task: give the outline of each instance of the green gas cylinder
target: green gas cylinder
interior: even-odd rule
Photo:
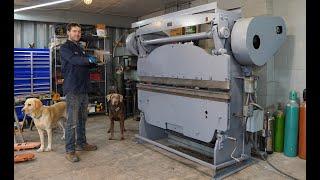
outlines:
[[[281,104],[279,104],[277,112],[275,114],[275,118],[274,135],[274,151],[277,152],[283,152],[284,140],[284,133],[285,121],[285,117],[283,111],[282,107],[281,109]]]
[[[297,95],[296,91],[291,91],[289,97],[289,101],[286,106],[285,125],[284,147],[284,154],[289,157],[293,157],[297,156],[297,150],[298,132],[298,128],[299,110],[299,106],[297,102]]]

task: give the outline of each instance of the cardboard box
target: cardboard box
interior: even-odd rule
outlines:
[[[104,24],[96,24],[96,28],[98,29],[102,29],[105,30],[106,25]]]
[[[105,55],[108,53],[106,51],[102,50],[94,50],[94,56],[96,56],[99,62],[100,61],[101,63],[105,63]]]
[[[184,28],[178,28],[170,30],[169,34],[171,35],[169,36],[179,36],[184,34]]]
[[[89,113],[95,113],[95,105],[93,104],[89,104],[88,107],[88,109],[87,109]]]
[[[64,79],[57,79],[57,84],[63,84]]]
[[[96,28],[97,36],[103,36],[101,37],[106,36],[106,28],[105,24],[96,24]]]
[[[105,37],[106,35],[106,31],[102,29],[96,29],[97,33],[97,36],[101,37]]]
[[[199,47],[203,48],[206,52],[211,53],[211,52],[214,48],[214,41],[211,39],[207,39],[203,40],[199,40]],[[199,31],[202,32],[207,32],[211,29],[211,25],[209,24],[203,24],[199,26]]]

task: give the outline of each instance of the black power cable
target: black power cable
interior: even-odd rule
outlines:
[[[279,169],[277,168],[266,159],[265,160],[268,164],[269,165],[274,169],[285,176],[286,176],[292,179],[297,180],[298,180],[298,179],[288,174],[287,174]]]
[[[282,171],[276,167],[267,160],[263,154],[264,153],[259,153],[260,151],[256,148],[255,147],[256,152],[260,154],[258,155],[260,155],[262,160],[266,161],[269,166],[270,166],[278,172],[283,175],[289,178],[294,180],[298,180],[298,178],[296,178]],[[264,154],[267,156],[267,153]],[[257,159],[255,158],[251,157],[254,159]]]

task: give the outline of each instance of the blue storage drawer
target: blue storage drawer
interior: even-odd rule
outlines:
[[[20,95],[31,94],[31,88],[30,87],[28,88],[23,88],[14,90],[14,95]]]
[[[36,93],[46,94],[50,94],[51,90],[51,73],[50,68],[51,64],[50,59],[50,49],[39,49],[19,48],[15,48],[14,51],[14,95],[30,95]]]
[[[33,71],[33,78],[41,77],[45,77],[49,79],[51,77],[48,77],[48,74],[50,74],[50,69],[37,69]]]
[[[27,78],[31,79],[31,72],[27,72],[27,71],[24,72],[14,71],[14,77],[17,78]]]
[[[33,80],[34,85],[39,84],[46,84],[50,85],[50,79],[48,78],[44,79],[40,78],[39,79],[35,78]]]

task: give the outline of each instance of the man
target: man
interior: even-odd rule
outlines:
[[[89,89],[90,85],[89,74],[89,69],[92,65],[96,63],[96,58],[92,56],[87,56],[84,51],[80,46],[79,41],[81,37],[81,26],[76,23],[69,23],[67,27],[68,40],[62,45],[60,49],[62,65],[62,73],[64,77],[63,91],[66,96],[68,118],[66,128],[65,140],[66,144],[65,146],[66,150],[66,159],[72,162],[77,162],[80,160],[78,156],[74,151],[92,151],[97,149],[97,146],[88,144],[86,140],[85,130],[86,132],[85,126],[87,118],[88,94]]]

